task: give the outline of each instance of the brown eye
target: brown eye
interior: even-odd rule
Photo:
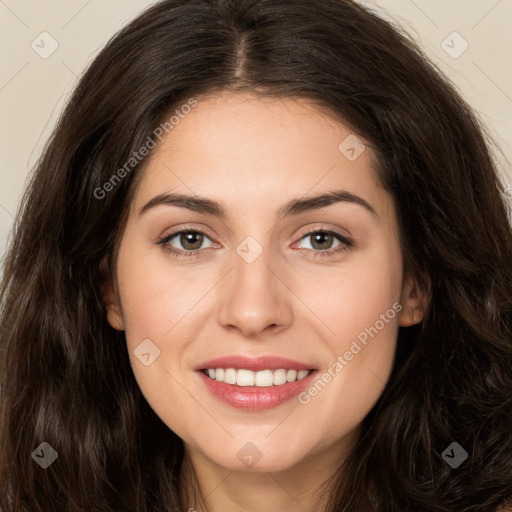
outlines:
[[[183,248],[187,250],[196,250],[200,248],[203,242],[204,236],[198,232],[194,232],[181,232],[179,240]]]
[[[172,253],[177,255],[190,256],[201,253],[203,250],[214,246],[214,244],[206,234],[198,230],[193,230],[189,229],[176,232],[167,236],[158,242],[158,244],[163,246],[167,250]],[[203,247],[205,241],[209,241],[211,245]]]
[[[351,249],[354,245],[353,241],[334,231],[322,229],[317,229],[317,230],[306,233],[301,237],[300,242],[301,248],[314,257],[321,256],[332,256],[345,250]],[[304,240],[309,243],[310,247],[304,246]]]
[[[313,248],[319,250],[323,250],[330,249],[334,240],[334,235],[324,232],[317,232],[309,235],[310,239],[312,242],[311,244]]]

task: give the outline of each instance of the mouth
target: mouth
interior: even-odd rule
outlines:
[[[287,359],[268,356],[253,358],[242,356],[231,356],[208,361],[200,365],[195,369],[206,387],[214,397],[235,408],[255,411],[259,411],[279,406],[295,397],[310,384],[318,370],[306,364]]]

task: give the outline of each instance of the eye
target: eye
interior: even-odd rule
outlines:
[[[299,241],[304,239],[310,241],[310,248],[306,247],[305,249],[308,253],[312,253],[314,257],[321,256],[329,256],[351,248],[354,244],[351,240],[337,232],[330,230],[322,229],[318,229],[313,231],[310,231],[303,235]],[[337,241],[337,245],[333,246]]]
[[[211,240],[204,232],[195,229],[193,230],[190,229],[178,231],[169,235],[156,243],[163,246],[165,250],[177,256],[182,256],[186,257],[197,256],[204,249],[203,244],[205,240]],[[172,244],[177,244],[182,247],[176,247]],[[216,245],[213,242],[209,247]]]
[[[205,240],[209,240],[211,244],[205,248],[210,248],[217,245],[203,231],[195,229],[183,229],[166,236],[156,243],[162,245],[164,250],[178,257],[194,257],[199,256],[204,249],[203,244]],[[304,239],[310,241],[310,248],[299,247],[315,257],[320,256],[329,256],[350,249],[354,244],[351,240],[337,232],[325,229],[316,229],[303,234],[298,243]],[[176,248],[175,244],[182,246]]]

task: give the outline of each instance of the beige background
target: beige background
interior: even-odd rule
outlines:
[[[140,0],[0,0],[0,33],[3,63],[0,67],[0,159],[0,257],[4,252],[7,238],[29,171],[36,161],[47,137],[81,72],[111,36],[130,19],[153,2]],[[420,44],[437,64],[456,84],[490,130],[507,160],[512,162],[512,70],[510,53],[512,46],[512,0],[360,0],[364,4],[382,11],[402,25]],[[512,171],[509,163],[502,159],[501,169],[511,184]],[[54,46],[58,46],[51,55],[46,55]]]

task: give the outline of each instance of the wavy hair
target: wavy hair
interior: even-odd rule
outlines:
[[[405,265],[431,293],[431,303],[421,325],[399,329],[393,372],[378,402],[363,421],[361,438],[324,487],[329,496],[328,512],[493,512],[512,503],[512,232],[504,186],[489,136],[477,117],[450,82],[396,24],[351,0],[163,0],[150,7],[112,38],[84,72],[35,167],[18,212],[4,266],[0,297],[0,493],[4,512],[161,512],[180,509],[179,477],[183,459],[183,443],[156,415],[142,395],[131,370],[124,334],[109,327],[100,287],[109,271],[115,277],[116,249],[126,221],[126,213],[147,158],[141,161],[100,200],[97,191],[140,148],[165,117],[188,98],[221,91],[250,92],[263,96],[306,98],[325,108],[373,146],[376,176],[396,202]],[[453,470],[440,455],[454,440],[468,452],[468,460]],[[30,456],[43,441],[59,453],[56,463],[43,470]],[[106,270],[99,264],[108,257]]]

